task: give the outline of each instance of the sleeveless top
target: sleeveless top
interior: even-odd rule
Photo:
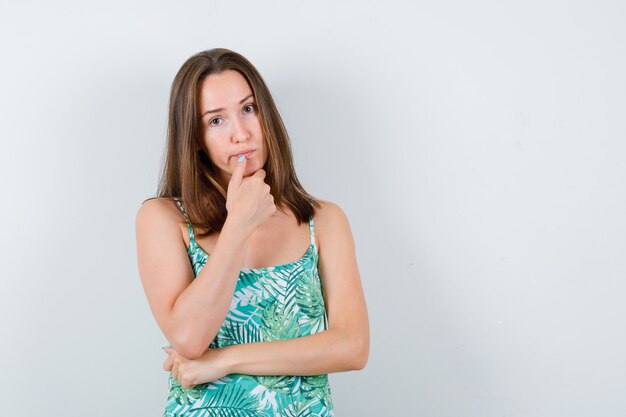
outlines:
[[[314,224],[312,216],[309,221],[310,237],[310,246],[301,258],[291,263],[270,267],[241,269],[228,313],[209,348],[218,348],[236,344],[291,339],[317,333],[326,330],[328,325],[324,301],[318,271],[318,252],[314,237]],[[200,384],[190,389],[183,389],[170,373],[168,380],[169,391],[164,417],[251,416],[257,417],[292,416],[334,416],[333,406],[327,375],[307,376],[260,376],[240,374],[231,374],[212,382]],[[209,255],[197,244],[185,207],[180,199],[174,198],[185,218],[190,238],[188,254],[195,278],[204,266]]]

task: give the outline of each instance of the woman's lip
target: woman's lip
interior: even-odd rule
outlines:
[[[234,157],[240,157],[242,155],[246,155],[246,158],[248,158],[250,154],[254,152],[254,150],[250,150],[250,151],[239,153],[234,155]]]

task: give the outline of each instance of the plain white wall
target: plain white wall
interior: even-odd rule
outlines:
[[[0,179],[3,192],[0,243],[2,345],[0,349],[2,416],[160,416],[165,406],[167,374],[161,369],[165,341],[149,310],[136,268],[134,217],[141,202],[155,192],[164,149],[168,92],[176,71],[190,55],[216,46],[241,52],[258,67],[274,95],[291,136],[299,178],[310,193],[341,205],[351,220],[371,321],[371,356],[366,370],[330,376],[337,416],[529,417],[626,416],[625,256],[626,244],[626,123],[626,5],[618,1],[418,2],[398,1],[293,2],[253,1],[125,2],[114,0],[105,3],[28,1],[0,4],[0,112],[1,124]]]

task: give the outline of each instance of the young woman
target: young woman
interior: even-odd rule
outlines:
[[[338,205],[314,198],[306,192],[296,177],[288,135],[266,84],[254,66],[244,56],[226,49],[218,48],[195,54],[184,63],[173,81],[170,100],[167,154],[157,198],[145,200],[136,215],[138,269],[153,316],[170,344],[163,368],[170,373],[166,416],[334,416],[327,373],[364,369],[369,353],[369,324],[348,218]]]

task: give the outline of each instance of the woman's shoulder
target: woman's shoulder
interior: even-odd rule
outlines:
[[[316,207],[315,213],[315,217],[334,217],[340,215],[344,213],[341,207],[337,204],[328,200],[316,199],[316,201],[319,205],[319,207]]]
[[[328,234],[332,235],[334,230],[340,230],[345,228],[348,224],[348,219],[343,209],[336,203],[326,200],[322,200],[318,199],[319,206],[315,211],[314,221],[316,230],[318,230],[320,238],[324,235]]]
[[[151,223],[158,222],[160,223],[165,222],[179,224],[184,218],[181,211],[176,205],[175,201],[171,198],[153,197],[143,201],[138,209],[136,216],[137,222],[142,222]]]
[[[346,214],[342,208],[337,204],[333,202],[317,199],[321,206],[316,209],[314,218],[315,224],[315,233],[317,237],[320,256],[326,260],[342,258],[351,254],[354,250],[354,244],[351,227]]]

